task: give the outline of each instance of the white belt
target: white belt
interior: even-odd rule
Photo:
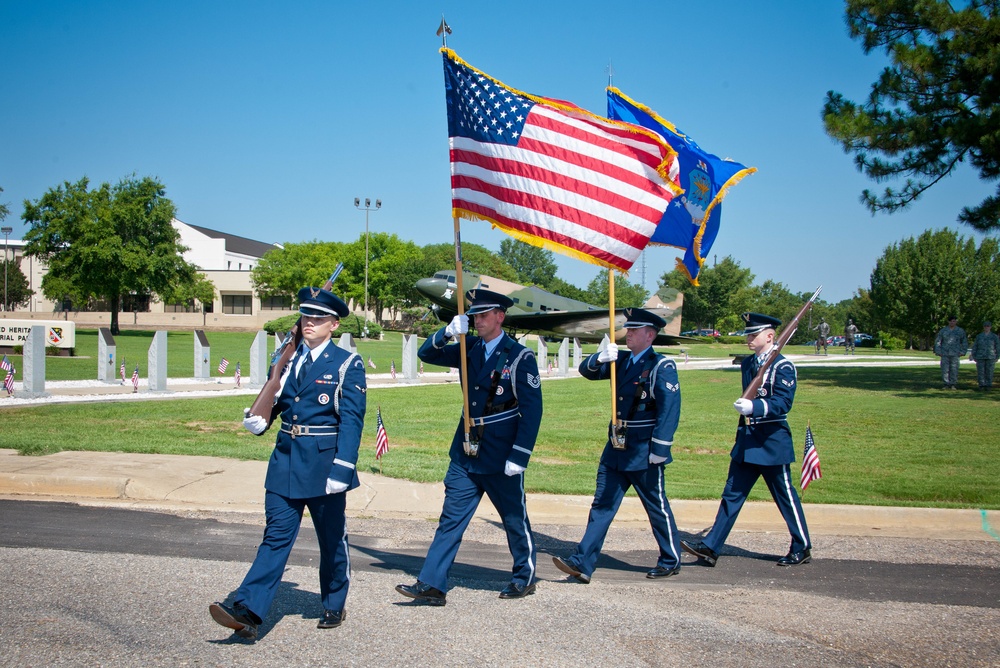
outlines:
[[[515,408],[488,416],[478,417],[471,418],[472,425],[477,426],[491,424],[515,418],[519,415],[519,408],[515,407]]]

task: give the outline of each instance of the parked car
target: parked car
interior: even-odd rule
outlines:
[[[681,332],[681,336],[700,336],[719,337],[720,335],[719,331],[715,329],[699,329],[695,330],[690,330],[685,332]]]

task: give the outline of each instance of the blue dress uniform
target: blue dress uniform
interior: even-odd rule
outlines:
[[[542,396],[536,358],[530,350],[502,332],[488,359],[483,338],[466,335],[469,408],[473,421],[472,436],[480,438],[478,456],[470,457],[464,450],[465,433],[464,420],[460,419],[450,449],[450,464],[444,480],[445,498],[439,524],[418,579],[441,592],[446,592],[449,571],[455,559],[464,533],[484,493],[488,496],[500,515],[513,559],[512,582],[522,588],[531,585],[536,581],[536,548],[527,514],[523,472],[515,475],[505,475],[507,461],[526,469],[536,440],[542,415]],[[440,366],[460,367],[460,345],[448,343],[443,328],[427,339],[417,353],[422,361]],[[511,300],[479,289],[478,295],[495,297],[506,308]],[[469,315],[474,315],[477,301],[473,300]]]
[[[797,373],[793,363],[778,353],[774,363],[767,372],[758,394],[752,401],[753,413],[740,421],[731,455],[728,477],[714,525],[702,543],[717,554],[724,544],[748,495],[759,477],[763,478],[787,525],[791,536],[790,555],[801,554],[808,559],[811,544],[802,507],[789,466],[795,459],[793,440],[786,418],[792,406],[796,389]],[[765,359],[758,359],[756,355],[749,355],[741,362],[742,384],[744,389],[752,382]],[[752,317],[759,314],[744,314]]]
[[[276,397],[272,420],[280,425],[265,479],[266,529],[254,562],[234,597],[237,610],[248,609],[261,622],[270,608],[299,529],[304,509],[308,507],[314,524],[320,548],[319,580],[323,607],[328,611],[343,612],[349,587],[350,575],[349,549],[345,515],[346,491],[359,486],[356,465],[366,409],[366,378],[363,360],[328,341],[311,353],[303,343],[284,372],[281,389]],[[324,291],[330,297],[318,296],[319,301],[336,300],[346,316],[347,307],[339,299]],[[335,481],[346,490],[328,494],[328,485]],[[303,308],[312,301],[300,293]]]
[[[575,576],[588,582],[594,570],[609,528],[628,489],[634,487],[646,511],[659,551],[657,566],[667,572],[680,567],[679,535],[665,490],[664,466],[672,461],[671,448],[679,420],[681,399],[677,369],[673,361],[649,348],[628,365],[632,354],[628,349],[620,350],[616,361],[617,379],[616,417],[626,425],[626,449],[614,449],[609,425],[609,437],[602,454],[597,473],[595,494],[584,535],[573,555],[561,561],[585,577]],[[606,380],[610,378],[611,363],[600,363],[597,352],[582,361],[579,370],[582,376],[590,380]],[[628,309],[626,325],[663,327],[663,320],[653,314],[637,309]],[[650,454],[665,460],[655,464],[650,463]],[[650,315],[655,321],[645,322]]]

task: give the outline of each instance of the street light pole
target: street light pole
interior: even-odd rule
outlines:
[[[0,230],[4,235],[5,239],[4,248],[4,292],[3,311],[7,313],[8,307],[8,288],[7,283],[8,249],[8,238],[13,229],[12,227],[4,226]]]
[[[366,197],[362,208],[360,198],[355,198],[354,203],[355,207],[365,211],[365,286],[364,309],[364,326],[362,332],[363,337],[367,338],[368,291],[368,275],[369,253],[369,211],[374,210],[378,210],[381,206],[380,198],[375,200],[375,206],[371,208],[371,200]]]

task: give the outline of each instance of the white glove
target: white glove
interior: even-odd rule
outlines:
[[[665,456],[661,456],[650,453],[648,461],[650,465],[657,465],[665,462],[667,458]]]
[[[733,405],[735,410],[744,416],[751,416],[753,413],[753,405],[752,401],[744,398],[739,398]]]
[[[616,343],[609,342],[605,349],[598,353],[598,361],[603,364],[617,360],[619,349]]]
[[[250,408],[244,408],[244,414],[243,425],[246,430],[255,435],[260,435],[267,429],[268,425],[266,420],[261,416],[255,415],[250,413]]]
[[[469,328],[468,324],[469,320],[467,315],[461,314],[463,315],[456,315],[445,328],[445,334],[448,338],[467,333]]]
[[[513,476],[518,475],[522,473],[526,470],[525,468],[512,462],[508,460],[505,464],[505,469],[504,471],[507,476]]]
[[[326,483],[326,494],[332,494],[341,493],[347,491],[349,485],[346,483],[334,480],[335,479],[328,479]]]

